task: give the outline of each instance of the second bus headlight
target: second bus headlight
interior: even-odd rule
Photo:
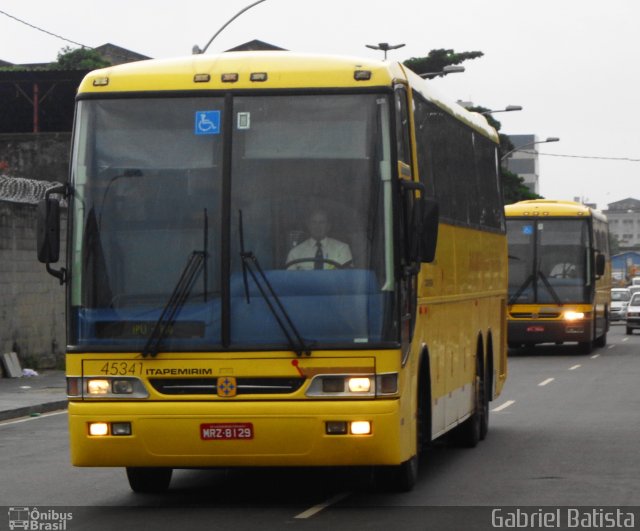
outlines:
[[[574,321],[584,319],[585,315],[584,312],[574,311],[566,311],[564,314],[564,319],[568,321]]]

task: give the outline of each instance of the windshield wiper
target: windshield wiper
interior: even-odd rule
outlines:
[[[149,355],[155,357],[158,353],[162,342],[173,325],[178,314],[183,307],[188,297],[197,278],[205,263],[206,255],[206,251],[193,251],[190,256],[184,269],[170,297],[152,331],[142,352],[143,357]]]
[[[515,304],[520,296],[528,286],[530,284],[532,284],[537,281],[538,278],[540,278],[556,304],[562,306],[563,304],[559,297],[557,293],[550,284],[548,280],[539,268],[536,272],[531,274],[520,287],[514,295],[509,299],[508,304],[511,305]]]
[[[302,337],[279,298],[261,267],[257,258],[251,251],[245,251],[244,246],[244,240],[242,216],[242,212],[240,209],[239,217],[240,256],[242,261],[244,288],[246,299],[249,305],[250,299],[247,272],[251,276],[267,306],[281,329],[293,351],[299,356],[311,354],[311,348]]]

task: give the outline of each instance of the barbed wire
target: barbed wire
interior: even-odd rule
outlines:
[[[40,200],[44,199],[46,190],[53,186],[61,184],[59,183],[26,178],[13,177],[0,174],[0,201],[27,204],[37,204]]]

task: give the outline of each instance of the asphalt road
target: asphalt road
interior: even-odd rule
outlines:
[[[0,506],[37,508],[42,512],[50,509],[53,519],[68,511],[73,517],[66,522],[66,530],[127,528],[150,529],[387,529],[392,528],[432,530],[491,529],[507,511],[552,512],[558,506],[582,507],[586,524],[621,508],[616,523],[625,523],[624,516],[635,507],[634,526],[640,529],[640,444],[640,335],[626,336],[622,325],[612,325],[608,345],[585,356],[572,346],[545,345],[534,350],[510,351],[509,379],[501,397],[492,404],[490,434],[476,449],[456,449],[441,443],[430,449],[420,466],[420,482],[410,494],[387,493],[369,485],[367,471],[304,470],[176,471],[169,492],[159,495],[136,495],[130,491],[123,470],[74,468],[69,465],[65,412],[0,424],[0,459],[2,463]],[[10,518],[0,513],[0,530]]]

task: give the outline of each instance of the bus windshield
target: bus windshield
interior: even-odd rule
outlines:
[[[168,320],[166,307],[176,314],[166,325],[160,350],[292,349],[272,307],[276,296],[307,345],[317,348],[398,341],[398,325],[392,235],[389,96],[377,94],[309,94],[280,96],[118,98],[78,102],[72,170],[70,345],[121,350],[143,347],[159,320]],[[263,291],[260,281],[247,273],[241,250],[257,259],[272,290]]]
[[[592,291],[589,233],[587,219],[542,219],[536,220],[507,218],[509,265],[509,294],[510,304],[538,303],[543,304],[585,303],[589,302]]]

